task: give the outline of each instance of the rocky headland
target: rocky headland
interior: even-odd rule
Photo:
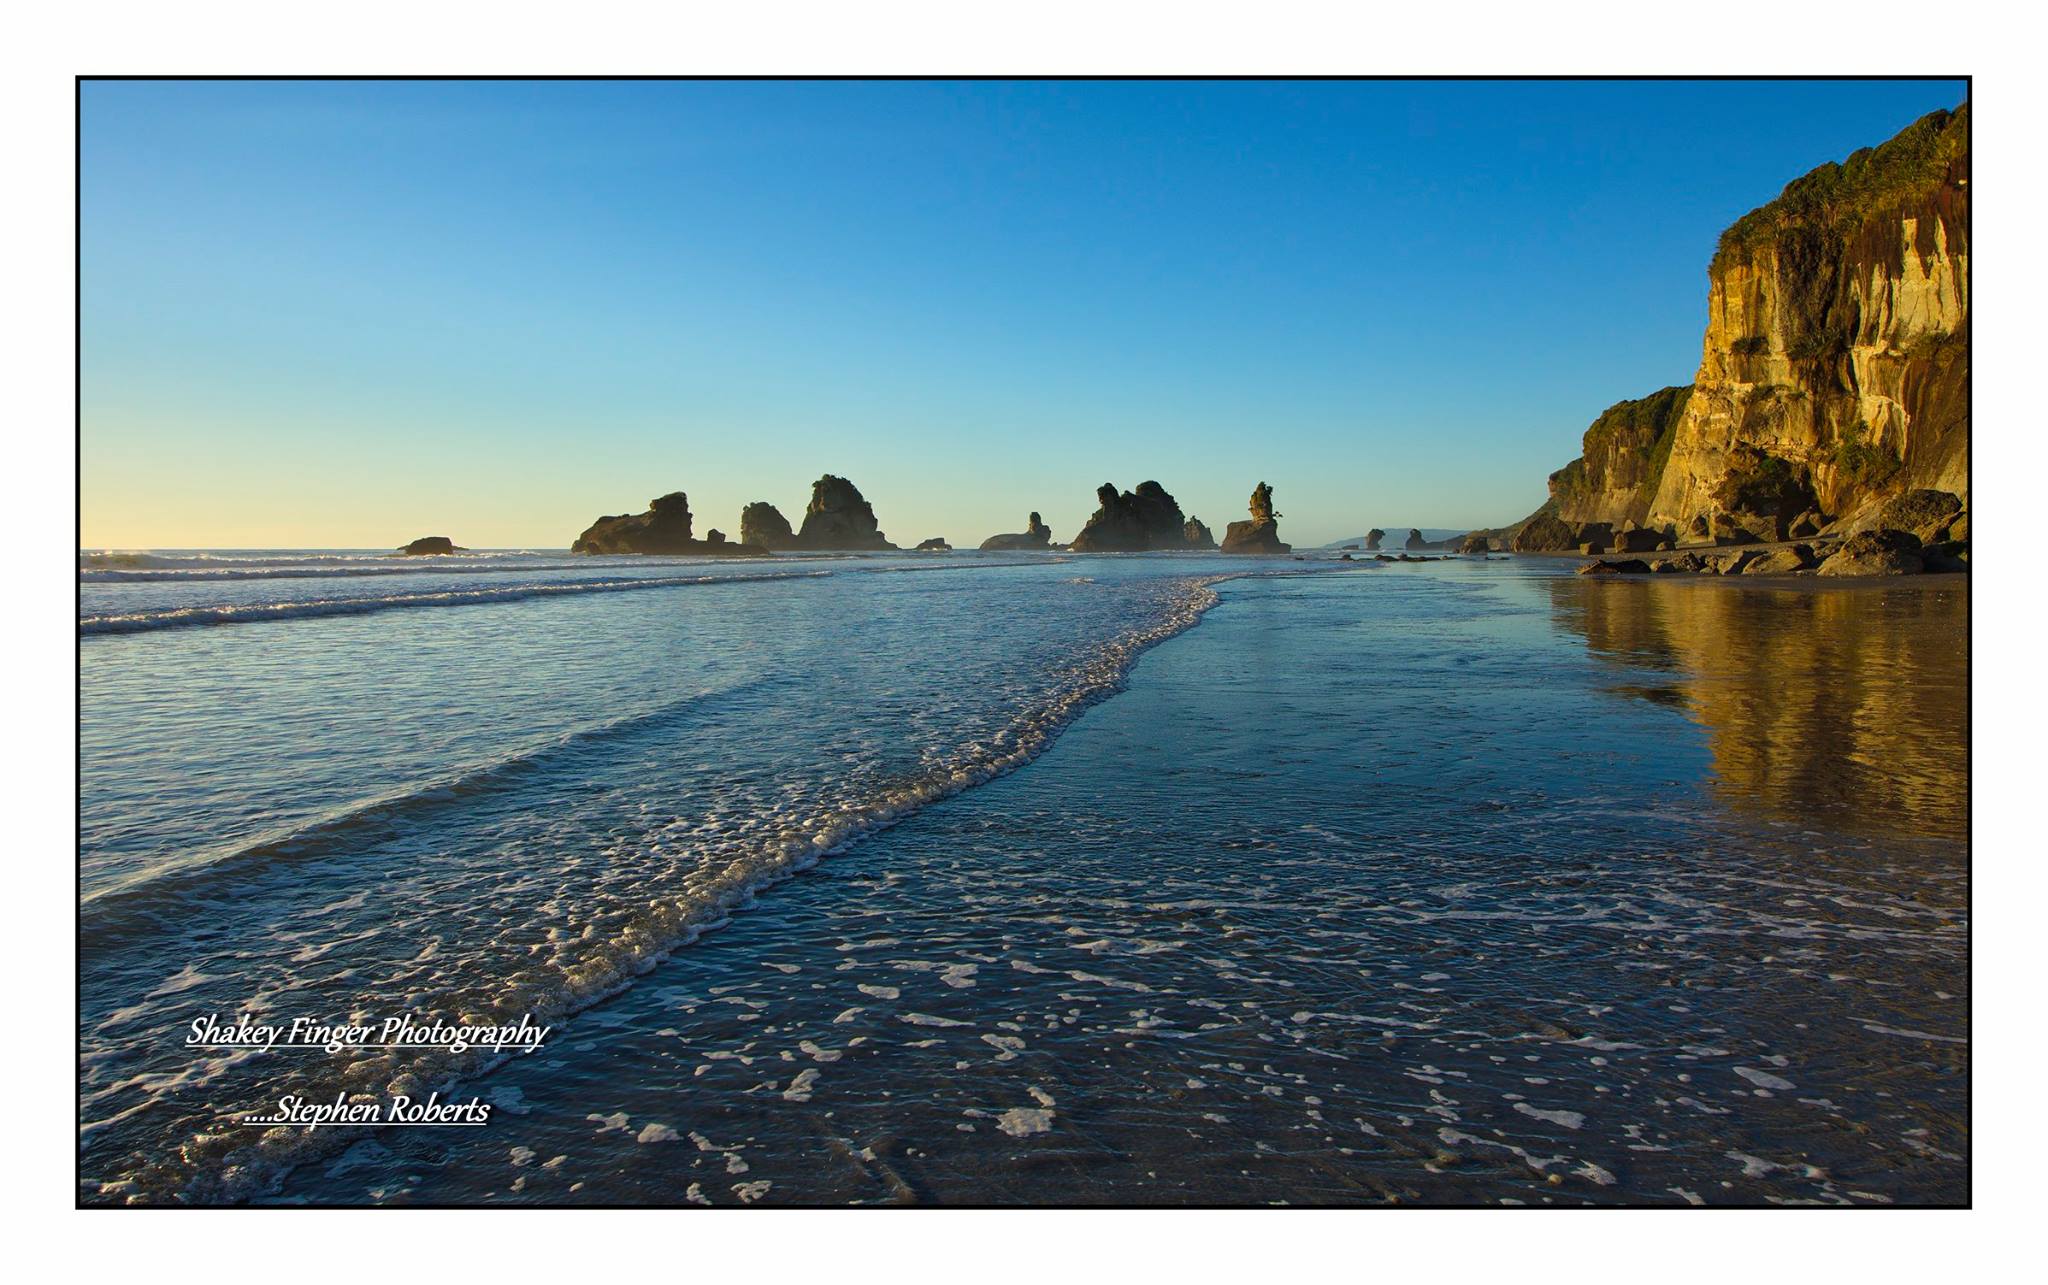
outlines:
[[[1709,267],[1709,315],[1695,382],[1609,406],[1584,433],[1581,455],[1549,477],[1550,498],[1523,522],[1485,533],[1523,552],[1645,553],[1699,546],[1726,548],[1833,538],[1807,547],[1811,563],[1786,573],[1902,574],[1915,560],[1892,533],[1908,534],[1918,548],[1963,544],[1918,560],[1928,569],[1967,567],[1969,459],[1969,107],[1924,116],[1891,140],[1805,174],[1724,232]],[[1849,539],[1874,532],[1878,546]],[[1771,566],[1789,560],[1773,549]]]
[[[1272,492],[1269,485],[1262,481],[1254,489],[1249,502],[1250,519],[1229,523],[1221,549],[1225,554],[1276,555],[1290,553],[1291,546],[1279,540],[1277,529],[1278,514],[1272,507]]]
[[[1026,532],[994,535],[983,541],[979,547],[980,551],[1014,551],[1045,550],[1051,548],[1051,531],[1043,522],[1039,513],[1035,511],[1029,514]]]
[[[721,556],[760,556],[769,552],[760,546],[728,542],[720,531],[709,532],[710,538],[699,540],[692,536],[692,517],[685,492],[677,491],[652,500],[646,513],[600,517],[574,541],[571,552],[585,554],[645,554]]]

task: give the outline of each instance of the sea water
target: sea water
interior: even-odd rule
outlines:
[[[1956,576],[1845,586],[1689,577],[1587,581],[1553,558],[1415,563],[968,554],[708,561],[501,553],[428,560],[342,552],[81,556],[81,1198],[89,1202],[552,1203],[1926,1203],[1968,1198],[1967,582]],[[548,1024],[540,1049],[188,1049],[193,1020]],[[242,1125],[280,1100],[439,1094],[491,1104],[487,1127],[323,1130]]]

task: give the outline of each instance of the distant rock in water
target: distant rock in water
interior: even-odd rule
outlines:
[[[1409,550],[1427,549],[1430,543],[1424,539],[1419,529],[1410,529],[1407,536],[1404,547]]]
[[[416,539],[399,549],[400,554],[413,556],[449,555],[466,551],[453,544],[450,538],[443,536],[429,536]]]
[[[916,551],[950,551],[953,547],[941,537],[934,537],[922,541],[914,547]]]
[[[1364,548],[1369,551],[1378,551],[1381,547],[1381,543],[1385,536],[1385,531],[1374,527],[1366,536]]]
[[[1039,512],[1030,512],[1026,531],[1021,533],[998,534],[983,541],[979,547],[983,551],[1042,550],[1050,547],[1051,531],[1043,522]]]
[[[740,541],[773,551],[792,548],[795,544],[795,534],[789,522],[771,502],[757,501],[743,507],[740,522]]]
[[[878,529],[878,522],[871,506],[852,482],[827,473],[813,484],[813,494],[793,547],[809,550],[881,551],[897,549]]]
[[[1190,517],[1184,526],[1183,537],[1187,547],[1194,549],[1208,550],[1218,548],[1212,532],[1199,518]]]
[[[1106,483],[1097,489],[1098,508],[1070,546],[1077,552],[1135,552],[1188,549],[1185,518],[1175,499],[1156,481],[1145,481],[1132,492],[1118,493],[1113,483]]]
[[[1491,551],[1491,542],[1485,534],[1476,532],[1467,535],[1457,544],[1457,551],[1461,554],[1485,554]]]
[[[1277,530],[1278,513],[1272,508],[1272,489],[1263,480],[1255,488],[1249,503],[1250,520],[1229,523],[1221,551],[1227,554],[1276,555],[1291,552],[1291,546],[1279,540]]]
[[[715,539],[700,541],[692,538],[692,518],[685,493],[679,491],[655,498],[646,513],[600,517],[572,544],[572,552],[586,554],[632,554],[749,556],[764,555],[767,551],[759,546],[726,542],[721,532],[711,532]]]

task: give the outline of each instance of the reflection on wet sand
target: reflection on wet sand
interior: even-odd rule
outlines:
[[[1594,654],[1634,673],[1615,690],[1679,706],[1708,732],[1716,787],[1732,803],[1781,819],[1962,839],[1968,831],[1968,585],[1964,576],[1850,588],[1801,584],[1766,587],[1678,577],[1606,582],[1564,577],[1547,581],[1557,622],[1586,640]],[[1669,683],[1646,682],[1642,669],[1668,673]]]

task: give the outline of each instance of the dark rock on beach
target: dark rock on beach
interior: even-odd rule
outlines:
[[[429,536],[416,539],[399,549],[400,553],[407,556],[424,556],[449,555],[466,551],[454,545],[450,538],[443,536]]]
[[[922,541],[914,547],[916,551],[950,551],[953,547],[941,537],[934,537]]]
[[[587,554],[644,554],[734,556],[759,556],[768,551],[758,546],[726,542],[721,532],[715,541],[692,539],[692,518],[685,493],[678,491],[653,499],[646,513],[600,517],[575,540],[571,552]]]
[[[1459,543],[1456,551],[1462,554],[1485,554],[1491,550],[1491,544],[1489,538],[1482,534],[1474,533],[1466,535]]]
[[[1217,548],[1217,544],[1210,529],[1197,518],[1190,517],[1184,527],[1184,537],[1187,547],[1192,549],[1209,550]]]
[[[1577,568],[1577,575],[1649,574],[1651,570],[1650,565],[1641,559],[1627,559],[1616,561],[1597,560],[1588,562]]]
[[[979,547],[983,551],[1030,550],[1043,550],[1050,547],[1051,531],[1043,522],[1039,512],[1030,512],[1026,531],[1021,533],[998,534],[983,541]]]
[[[1837,550],[1821,563],[1817,575],[1829,577],[1848,576],[1881,576],[1919,574],[1924,568],[1920,542],[1911,532],[1892,530],[1876,530],[1857,533],[1844,541]]]
[[[1762,576],[1777,575],[1790,575],[1812,568],[1814,561],[1812,546],[1801,544],[1760,552],[1741,568],[1741,574]]]
[[[1923,544],[1932,544],[1944,538],[1953,520],[1963,511],[1962,501],[1951,493],[1929,489],[1909,490],[1887,501],[1878,512],[1875,527],[1880,530],[1893,530],[1910,533]]]

